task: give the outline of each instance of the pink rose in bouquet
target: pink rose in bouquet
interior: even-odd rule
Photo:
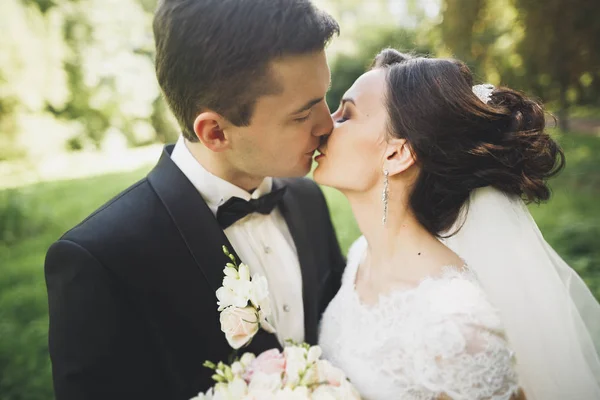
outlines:
[[[204,364],[215,371],[213,378],[217,384],[205,393],[202,393],[190,400],[226,400],[230,399],[253,400],[258,399],[262,400],[295,399],[301,400],[320,399],[334,400],[339,399],[349,400],[360,399],[359,394],[346,378],[343,372],[326,361],[320,359],[321,349],[317,346],[312,347],[306,344],[286,346],[283,352],[273,349],[264,352],[257,357],[250,353],[246,353],[237,361],[230,366],[220,363],[218,365],[208,362]]]

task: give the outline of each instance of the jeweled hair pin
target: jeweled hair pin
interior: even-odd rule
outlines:
[[[482,102],[486,104],[490,101],[492,93],[495,88],[495,86],[491,84],[487,83],[485,84],[481,84],[473,86],[472,89],[473,92]]]

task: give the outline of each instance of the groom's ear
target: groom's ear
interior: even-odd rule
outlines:
[[[229,146],[229,141],[224,132],[227,122],[220,114],[210,111],[206,111],[199,114],[196,118],[193,126],[195,134],[201,143],[209,149],[216,152],[220,152],[226,150]]]
[[[384,168],[389,171],[390,176],[401,173],[408,170],[412,166],[415,164],[415,158],[409,144],[406,139],[391,139],[388,143],[385,151]]]

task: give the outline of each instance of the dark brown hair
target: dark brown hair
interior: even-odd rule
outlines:
[[[389,135],[406,139],[421,170],[410,195],[410,206],[417,219],[430,232],[438,237],[451,229],[471,192],[480,187],[492,186],[508,194],[521,196],[526,202],[539,202],[550,198],[550,190],[545,181],[561,170],[565,163],[564,154],[558,145],[545,131],[545,114],[541,104],[514,90],[504,87],[495,88],[487,105],[472,92],[473,80],[469,67],[457,60],[416,57],[386,48],[374,59],[373,68],[385,68],[387,84],[386,103],[389,119]]]
[[[269,62],[279,57],[309,53],[323,49],[331,38],[339,32],[339,26],[331,16],[318,10],[307,0],[161,0],[156,11],[153,26],[156,45],[156,70],[159,84],[170,107],[177,119],[187,139],[197,141],[193,128],[193,122],[199,112],[208,109],[219,113],[237,126],[249,125],[256,100],[261,96],[281,90],[268,72]]]

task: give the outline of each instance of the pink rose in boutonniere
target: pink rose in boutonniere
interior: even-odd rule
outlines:
[[[226,246],[223,246],[223,252],[231,261],[225,265],[223,284],[216,292],[218,309],[221,313],[220,318],[221,328],[224,333],[229,344],[232,348],[237,349],[248,345],[260,327],[272,334],[276,331],[268,321],[271,311],[267,279],[257,274],[251,277],[248,266],[242,263],[238,264],[235,256],[230,253]]]

